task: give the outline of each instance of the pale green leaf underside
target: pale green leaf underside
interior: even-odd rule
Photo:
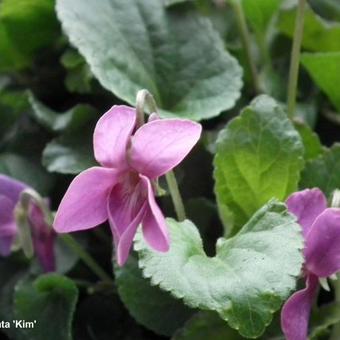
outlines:
[[[151,278],[151,282],[172,293],[175,297],[183,299],[187,305],[197,308],[215,311],[234,328],[239,330],[242,335],[248,337],[255,337],[261,335],[266,327],[271,321],[273,312],[277,310],[295,286],[295,277],[299,274],[302,261],[300,250],[302,246],[299,226],[295,223],[294,218],[288,214],[284,204],[272,201],[257,212],[236,236],[230,239],[219,239],[217,246],[217,256],[208,258],[204,252],[201,238],[197,229],[189,220],[179,223],[171,219],[167,219],[171,240],[171,247],[168,253],[160,253],[150,250],[141,237],[138,237],[135,246],[140,258],[139,264],[145,276]]]
[[[57,0],[57,12],[64,30],[73,45],[77,47],[90,66],[93,73],[103,86],[128,103],[134,106],[137,91],[145,87],[153,94],[164,116],[186,117],[197,120],[206,119],[217,115],[222,111],[232,108],[240,95],[242,71],[237,61],[225,50],[223,41],[214,30],[209,20],[196,13],[190,6],[176,10],[176,6],[166,9],[161,1],[147,0],[100,0]]]
[[[215,190],[222,218],[229,212],[230,216],[225,217],[236,227],[234,233],[252,216],[252,214],[273,197],[283,201],[292,191],[296,190],[301,170],[303,166],[303,146],[299,135],[281,107],[271,98],[263,95],[258,97],[247,107],[242,111],[241,115],[230,122],[220,134],[217,143],[217,151],[214,161]]]

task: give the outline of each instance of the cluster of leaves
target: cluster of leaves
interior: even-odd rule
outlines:
[[[20,252],[0,260],[0,320],[9,321],[16,319],[38,322],[33,329],[0,329],[11,339],[146,339],[232,339],[253,338],[272,339],[282,337],[276,313],[295,288],[303,260],[301,252],[303,245],[299,227],[282,202],[295,190],[317,186],[329,196],[340,184],[340,146],[336,144],[340,117],[340,7],[337,0],[311,0],[306,8],[297,109],[294,120],[288,119],[285,108],[287,75],[297,2],[293,0],[232,0],[228,1],[188,0],[0,0],[0,172],[25,182],[50,199],[55,210],[73,175],[93,165],[92,134],[96,120],[113,104],[126,103],[134,107],[137,90],[145,88],[153,94],[163,117],[187,118],[202,122],[204,131],[201,141],[190,156],[176,171],[189,219],[180,223],[170,217],[167,221],[172,241],[170,252],[163,254],[155,253],[148,248],[140,234],[136,236],[134,252],[126,266],[120,268],[110,262],[112,248],[108,226],[102,226],[101,231],[77,235],[81,243],[114,278],[112,283],[99,282],[60,239],[56,247],[57,273],[43,275],[37,263],[26,260]],[[328,334],[332,326],[340,321],[339,307],[334,303],[316,309],[311,334],[315,339]],[[250,50],[256,69],[256,80],[249,65],[238,27],[237,11],[240,4],[250,31]],[[159,200],[165,216],[174,217],[169,196],[165,194]]]

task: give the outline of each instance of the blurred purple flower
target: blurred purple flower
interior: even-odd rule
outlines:
[[[281,315],[281,325],[283,332],[288,340],[307,340],[309,318],[313,302],[315,300],[319,287],[319,278],[325,278],[335,273],[340,270],[340,208],[327,208],[327,200],[323,193],[318,189],[308,189],[292,194],[287,200],[288,210],[296,216],[301,227],[305,241],[304,258],[305,258],[304,269],[304,275],[307,286],[303,289],[294,293],[286,302],[283,307]]]
[[[0,175],[0,256],[7,256],[11,253],[11,248],[18,234],[18,230],[15,219],[15,207],[19,201],[21,192],[29,188],[27,185],[21,182],[4,175]],[[28,214],[28,219],[31,229],[34,251],[41,265],[45,272],[55,271],[55,264],[54,245],[56,234],[46,223],[42,212],[38,206],[33,202],[31,202]]]
[[[151,247],[159,251],[167,251],[169,247],[169,238],[164,217],[155,200],[155,191],[154,184],[159,176],[163,175],[179,164],[190,151],[199,139],[201,131],[201,126],[195,122],[179,119],[155,119],[136,129],[136,112],[134,108],[123,106],[114,106],[99,119],[94,132],[94,150],[95,158],[103,167],[93,167],[84,171],[75,178],[68,189],[60,205],[55,218],[54,227],[57,232],[70,232],[92,228],[104,222],[108,219],[115,243],[118,264],[123,265],[127,260],[137,227],[141,222],[144,237]]]

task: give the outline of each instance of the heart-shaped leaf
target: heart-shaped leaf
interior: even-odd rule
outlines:
[[[234,225],[233,234],[263,205],[272,198],[283,200],[293,191],[297,189],[297,185],[302,167],[304,163],[303,159],[304,149],[299,135],[281,107],[270,97],[262,95],[256,98],[251,104],[242,111],[241,115],[230,122],[220,134],[217,143],[217,151],[214,162],[215,170],[214,174],[215,180],[215,190],[221,216],[225,225]]]
[[[273,312],[277,310],[295,286],[295,277],[299,275],[303,259],[300,251],[303,245],[299,227],[295,220],[288,212],[284,204],[272,201],[258,211],[235,237],[228,239],[220,239],[217,244],[217,253],[215,257],[208,257],[204,252],[201,238],[196,227],[189,220],[179,223],[171,219],[167,219],[171,240],[171,247],[168,253],[160,253],[150,250],[139,234],[135,246],[140,258],[139,263],[145,277],[151,278],[151,283],[158,285],[178,298],[181,298],[191,307],[215,311],[234,328],[239,330],[240,334],[246,337],[255,337],[260,336],[271,321]]]
[[[72,325],[73,315],[78,295],[78,291],[76,286],[71,279],[55,274],[49,274],[40,277],[34,281],[24,280],[18,284],[15,291],[14,300],[15,316],[17,320],[23,320],[29,322],[34,322],[34,327],[26,328],[23,332],[26,336],[22,339],[27,339],[44,340],[48,339],[53,340],[72,340]]]
[[[185,117],[197,120],[210,118],[234,106],[236,100],[240,95],[242,71],[237,61],[225,50],[224,43],[207,18],[200,15],[189,5],[178,10],[176,6],[166,9],[162,1],[146,0],[86,0],[57,0],[57,12],[64,30],[73,45],[77,47],[90,66],[94,75],[104,87],[131,105],[135,105],[136,92],[145,87],[154,95],[163,115]]]

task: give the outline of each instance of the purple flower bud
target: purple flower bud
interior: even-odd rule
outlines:
[[[21,193],[30,188],[27,185],[21,182],[0,174],[0,255],[7,256],[10,254],[13,243],[18,236],[19,230],[15,218],[15,210],[20,200]],[[54,271],[55,269],[55,260],[54,247],[56,234],[52,228],[45,220],[44,214],[34,200],[30,200],[27,211],[23,212],[30,228],[30,232],[32,236],[34,252],[45,272]]]

